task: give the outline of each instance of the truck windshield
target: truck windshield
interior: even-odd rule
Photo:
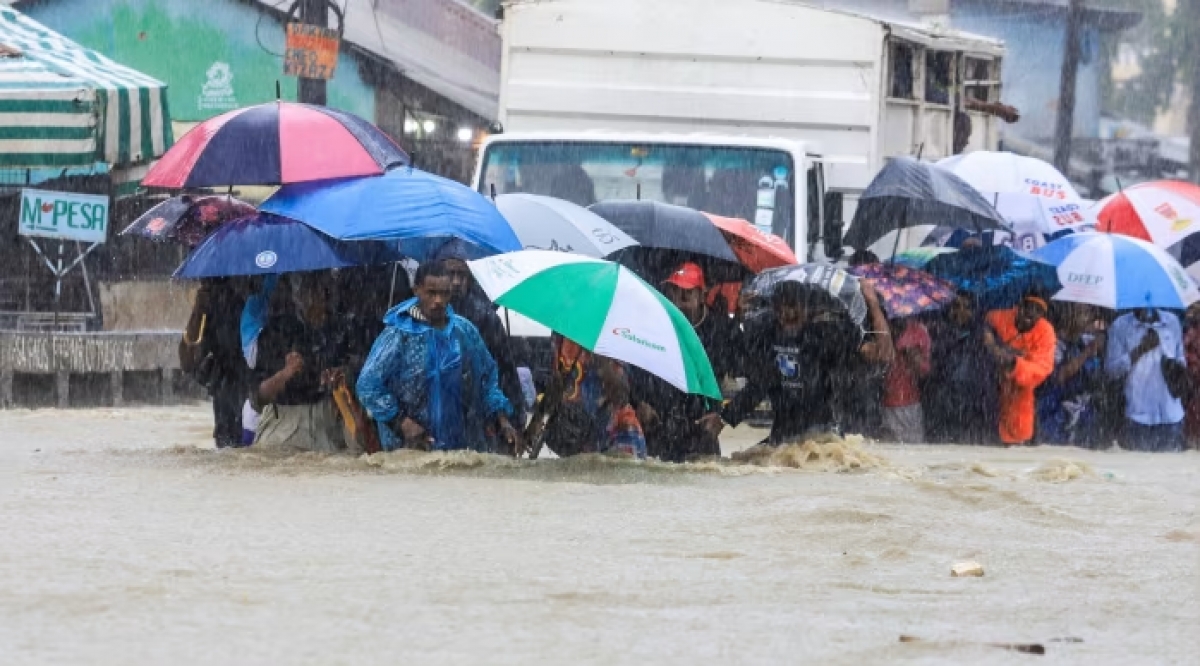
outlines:
[[[792,242],[794,197],[794,163],[787,151],[762,148],[598,142],[514,141],[491,143],[483,157],[479,189],[484,195],[520,192],[558,197],[585,206],[607,199],[645,199],[686,206],[718,215],[745,219]]]

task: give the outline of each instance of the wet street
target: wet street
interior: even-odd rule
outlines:
[[[179,409],[0,412],[0,653],[5,664],[657,663],[1029,663],[1037,658],[984,644],[1041,643],[1047,664],[1186,664],[1200,652],[1200,483],[1200,455],[1154,455],[1041,448],[1013,451],[989,448],[849,445],[816,462],[800,454],[771,462],[799,468],[720,464],[675,466],[594,459],[519,461],[483,456],[394,454],[368,460],[214,451],[208,441],[209,412],[200,406]],[[951,566],[967,559],[983,564],[983,578],[951,578]],[[726,453],[746,447],[762,431],[739,431],[726,436]],[[902,645],[901,634],[924,639]]]

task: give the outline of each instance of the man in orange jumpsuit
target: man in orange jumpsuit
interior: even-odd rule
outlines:
[[[1035,429],[1035,389],[1053,373],[1055,359],[1056,335],[1052,326],[1045,318],[1048,308],[1046,301],[1038,296],[1026,296],[1016,308],[988,313],[984,335],[985,347],[995,362],[1000,380],[1000,408],[999,431],[1001,441],[1007,445],[1020,445],[1032,440]]]

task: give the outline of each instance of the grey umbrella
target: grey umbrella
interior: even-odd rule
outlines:
[[[619,250],[639,244],[633,238],[595,213],[568,201],[550,197],[519,193],[502,195],[496,198],[497,207],[514,231],[525,249],[555,250],[575,253],[598,258],[606,257]]]

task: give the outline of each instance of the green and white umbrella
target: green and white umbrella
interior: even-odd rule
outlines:
[[[627,269],[613,262],[567,253],[538,250],[527,250],[468,262],[478,283],[493,301],[541,324],[598,354],[629,363],[660,377],[683,391],[720,399],[721,393],[705,350],[686,317],[660,293]]]

